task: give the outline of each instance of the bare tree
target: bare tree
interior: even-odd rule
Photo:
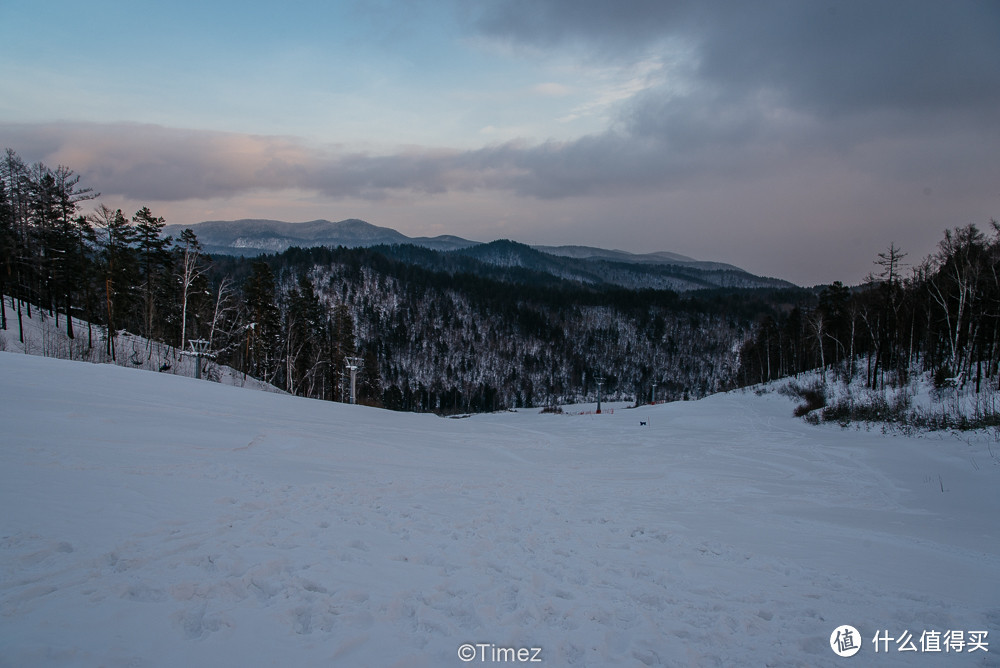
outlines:
[[[201,248],[194,232],[186,228],[181,234],[180,240],[183,245],[180,267],[181,293],[181,324],[180,349],[183,350],[186,344],[187,318],[190,291],[193,283],[204,274],[205,269],[201,262]]]
[[[824,348],[824,340],[826,332],[826,314],[820,309],[816,309],[807,317],[807,322],[815,337],[816,343],[820,358],[820,365],[825,379],[826,367]]]
[[[215,335],[220,323],[227,317],[229,313],[235,310],[233,283],[232,279],[227,275],[221,279],[217,288],[209,337],[210,347],[214,345]]]
[[[928,284],[930,295],[940,309],[946,325],[947,341],[950,349],[949,362],[952,372],[958,374],[964,369],[966,344],[969,339],[963,336],[963,327],[972,328],[972,319],[968,317],[977,294],[981,265],[979,256],[985,248],[985,236],[974,225],[947,231],[934,258],[938,270]]]

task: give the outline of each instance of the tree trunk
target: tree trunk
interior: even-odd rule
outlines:
[[[116,356],[114,342],[115,332],[113,318],[112,282],[109,276],[106,280],[106,295],[107,317],[107,336],[106,338],[107,354],[111,357],[112,361],[116,361]]]
[[[67,327],[66,331],[68,338],[72,340],[75,339],[72,314],[72,297],[70,291],[67,289],[66,298],[66,313]]]

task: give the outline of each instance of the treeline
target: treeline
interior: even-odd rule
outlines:
[[[794,308],[784,313],[764,317],[759,321],[755,335],[741,350],[740,384],[749,385],[816,369],[835,369],[848,381],[863,373],[864,384],[873,390],[906,385],[914,373],[932,372],[937,386],[973,384],[978,394],[988,382],[997,383],[1000,360],[1000,225],[993,220],[987,233],[973,225],[946,231],[935,253],[907,270],[906,254],[894,245],[876,256],[876,269],[861,286],[851,289],[837,282],[823,289],[815,306]]]
[[[18,336],[23,343],[22,314],[34,306],[46,310],[65,325],[67,337],[74,339],[82,334],[74,330],[74,317],[88,322],[87,339],[94,346],[94,325],[104,326],[103,343],[109,356],[114,357],[116,333],[122,330],[138,333],[149,339],[167,341],[182,349],[188,337],[204,335],[213,323],[210,315],[214,306],[205,274],[207,260],[194,235],[187,230],[177,241],[161,236],[165,221],[144,207],[131,216],[99,204],[92,213],[82,214],[82,205],[99,194],[79,185],[80,177],[67,167],[50,168],[39,162],[28,166],[9,148],[0,164],[0,294],[11,297],[18,313]],[[10,325],[4,319],[0,326],[5,330]]]
[[[306,281],[280,294],[267,264],[250,264],[237,276],[220,275],[190,229],[175,239],[162,236],[166,221],[145,207],[131,215],[99,204],[89,213],[82,212],[85,204],[99,195],[79,185],[80,177],[67,167],[50,168],[41,163],[27,165],[14,151],[7,149],[0,165],[0,298],[11,298],[19,322],[8,323],[3,310],[0,329],[16,328],[20,342],[25,342],[21,318],[35,307],[49,312],[71,340],[86,335],[88,346],[103,346],[108,359],[115,360],[118,333],[125,331],[173,346],[175,357],[194,339],[205,339],[220,361],[291,392],[328,399],[344,400],[345,389],[339,374],[329,370],[343,366],[344,357],[354,354],[353,322],[344,309],[322,310]],[[87,322],[87,332],[74,330],[74,318]],[[369,399],[380,400],[380,393],[368,388]]]

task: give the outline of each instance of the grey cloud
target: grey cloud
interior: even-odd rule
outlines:
[[[689,45],[693,60],[684,69],[684,86],[669,80],[642,92],[619,106],[615,130],[558,145],[550,144],[492,155],[507,160],[524,174],[508,183],[522,193],[546,198],[651,187],[668,191],[696,181],[704,185],[769,174],[790,174],[810,163],[838,161],[879,179],[901,177],[915,158],[933,166],[935,153],[961,135],[956,146],[969,147],[969,137],[979,136],[983,145],[996,147],[1000,130],[1000,3],[961,0],[955,2],[874,0],[863,2],[803,2],[795,0],[661,2],[657,0],[519,0],[488,3],[478,18],[477,28],[489,37],[543,49],[575,49],[583,57],[641,60],[674,42]],[[951,159],[948,179],[956,180],[981,171],[993,172],[980,151],[970,151],[965,161]]]
[[[698,2],[685,0],[672,2],[660,0],[619,0],[615,3],[604,0],[488,0],[479,5],[480,11],[471,21],[486,36],[543,48],[580,44],[599,49],[601,57],[629,56],[671,34],[688,30],[697,15]]]
[[[658,0],[518,0],[487,3],[476,25],[487,36],[541,48],[561,48],[575,43],[597,51],[601,57],[635,57],[673,38],[691,44],[698,60],[697,77],[701,84],[725,89],[733,93],[769,90],[786,96],[789,104],[821,115],[888,107],[911,110],[976,106],[1000,101],[1000,4],[994,2],[919,0],[869,0],[865,2],[803,2],[799,0],[777,0],[714,2],[662,2]]]
[[[535,146],[508,145],[483,149],[467,156],[467,164],[485,175],[487,185],[513,190],[518,194],[547,199],[581,195],[596,195],[638,190],[651,186],[660,187],[673,169],[669,157],[661,151],[658,145],[612,131],[567,142],[550,142]]]
[[[484,4],[477,26],[488,35],[537,46],[597,45],[597,52],[636,58],[668,38],[684,39],[693,45],[697,63],[684,70],[691,79],[684,87],[653,86],[619,106],[617,121],[606,131],[570,141],[535,144],[511,143],[466,151],[419,149],[376,155],[308,145],[299,139],[184,130],[145,125],[52,124],[0,127],[7,144],[24,155],[70,165],[103,192],[160,201],[231,196],[252,190],[306,189],[334,197],[381,199],[401,190],[427,194],[489,189],[548,199],[584,195],[677,189],[696,181],[706,185],[766,173],[790,172],[818,157],[849,162],[879,146],[879,177],[904,172],[915,156],[929,161],[932,146],[946,146],[958,127],[967,135],[980,135],[985,146],[996,146],[1000,132],[1000,38],[1000,4],[989,2],[810,2],[767,0],[755,3],[642,0],[516,0]],[[983,168],[979,152],[972,152],[966,162],[950,161],[952,179]]]
[[[1000,5],[988,2],[897,2],[877,0],[869,2],[824,4],[812,2],[775,3],[765,9],[756,3],[738,3],[709,25],[703,45],[700,72],[704,79],[728,88],[747,89],[770,88],[787,94],[790,103],[822,115],[891,108],[911,112],[992,104],[1000,99],[1000,39]]]
[[[997,132],[985,136],[965,126],[949,126],[930,134],[922,124],[902,124],[891,133],[875,133],[879,120],[836,125],[818,123],[812,118],[774,116],[768,104],[738,106],[717,100],[667,98],[652,91],[635,102],[623,130],[611,130],[572,141],[535,144],[510,143],[467,151],[412,149],[382,156],[348,151],[335,146],[313,146],[292,138],[258,136],[135,125],[59,124],[0,126],[4,142],[27,159],[69,165],[84,177],[84,182],[108,195],[121,195],[136,201],[174,201],[236,196],[243,193],[297,188],[335,198],[384,199],[403,192],[434,195],[479,190],[508,191],[520,196],[547,199],[720,187],[739,180],[792,174],[810,164],[837,162],[871,174],[873,179],[912,178],[915,164],[925,180],[944,170],[948,181],[970,180],[971,175],[995,174],[992,148],[998,144]]]
[[[152,126],[75,124],[13,125],[0,123],[1,146],[15,149],[25,160],[68,165],[83,176],[83,185],[160,211],[160,204],[245,196],[252,202],[256,196],[293,187],[320,195],[314,199],[334,208],[336,199],[369,199],[365,211],[378,211],[377,201],[408,193],[452,194],[428,198],[405,219],[424,217],[436,224],[445,210],[458,227],[447,231],[468,236],[470,221],[495,221],[513,210],[525,240],[544,231],[550,216],[563,220],[553,229],[610,245],[654,243],[700,257],[757,263],[758,270],[797,280],[842,279],[844,257],[896,240],[918,255],[932,247],[944,227],[996,217],[1000,132],[984,135],[975,128],[952,126],[933,134],[919,135],[920,124],[830,149],[838,137],[867,134],[870,119],[823,134],[824,126],[806,118],[794,131],[803,138],[821,134],[814,144],[785,141],[781,123],[761,109],[733,111],[722,107],[700,119],[695,101],[645,100],[644,118],[626,131],[609,131],[571,141],[530,145],[511,143],[469,151],[409,150],[387,155],[370,155],[284,138],[182,130]],[[654,122],[658,115],[684,116],[689,127],[667,135]],[[859,280],[867,270],[866,257],[850,267],[849,280]],[[785,256],[788,243],[819,249]],[[261,215],[245,208],[237,217]],[[380,211],[399,216],[397,205]],[[488,190],[466,199],[461,193]],[[282,217],[280,204],[270,215]]]
[[[0,124],[0,138],[27,160],[68,165],[107,195],[121,195],[133,200],[170,201],[227,197],[255,190],[305,189],[333,197],[351,197],[378,200],[398,191],[434,194],[485,187],[508,188],[509,171],[519,169],[514,158],[502,149],[495,153],[411,149],[387,155],[373,155],[348,151],[336,146],[315,146],[294,138],[177,129],[151,125],[74,123]]]
[[[463,152],[413,148],[384,156],[345,151],[336,147],[317,147],[289,138],[175,129],[152,125],[60,123],[36,125],[0,125],[0,136],[27,160],[68,165],[106,195],[123,195],[133,200],[170,201],[227,197],[254,190],[304,189],[339,198],[348,197],[379,200],[401,191],[428,194],[484,189],[512,191],[522,195],[551,198],[640,187],[663,178],[662,157],[642,141],[610,132],[569,142],[526,146],[512,143]]]
[[[330,195],[379,198],[388,190],[403,189],[427,192],[444,192],[448,187],[444,173],[448,162],[430,154],[403,154],[391,156],[369,156],[341,151],[336,147],[316,147],[294,138],[179,129],[152,125],[128,124],[53,123],[45,124],[0,124],[0,137],[27,160],[67,164],[108,195],[122,195],[135,200],[172,201],[232,196],[252,190],[278,190],[297,187]]]

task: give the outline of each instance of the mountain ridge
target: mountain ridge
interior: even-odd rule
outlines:
[[[436,237],[409,237],[391,228],[374,225],[359,219],[347,219],[335,222],[323,219],[296,223],[267,219],[240,219],[229,221],[220,220],[206,221],[190,225],[167,225],[164,234],[175,235],[188,228],[194,231],[205,248],[211,252],[233,255],[253,255],[283,251],[292,246],[341,246],[350,247],[401,244],[414,244],[437,250],[448,250],[474,245],[481,242],[467,240],[453,235],[440,235]]]
[[[411,245],[441,252],[462,254],[488,265],[528,268],[562,278],[593,284],[605,283],[631,288],[670,289],[680,291],[709,288],[772,287],[792,287],[791,282],[755,275],[734,265],[697,260],[680,254],[663,251],[642,254],[577,245],[548,246],[523,244],[508,240],[481,242],[450,235],[431,237],[410,237],[395,230],[352,218],[334,222],[323,219],[296,223],[267,219],[214,220],[190,225],[169,225],[163,233],[176,236],[184,229],[192,228],[206,251],[213,254],[254,256],[266,253],[280,253],[292,247],[343,246],[348,248]]]

